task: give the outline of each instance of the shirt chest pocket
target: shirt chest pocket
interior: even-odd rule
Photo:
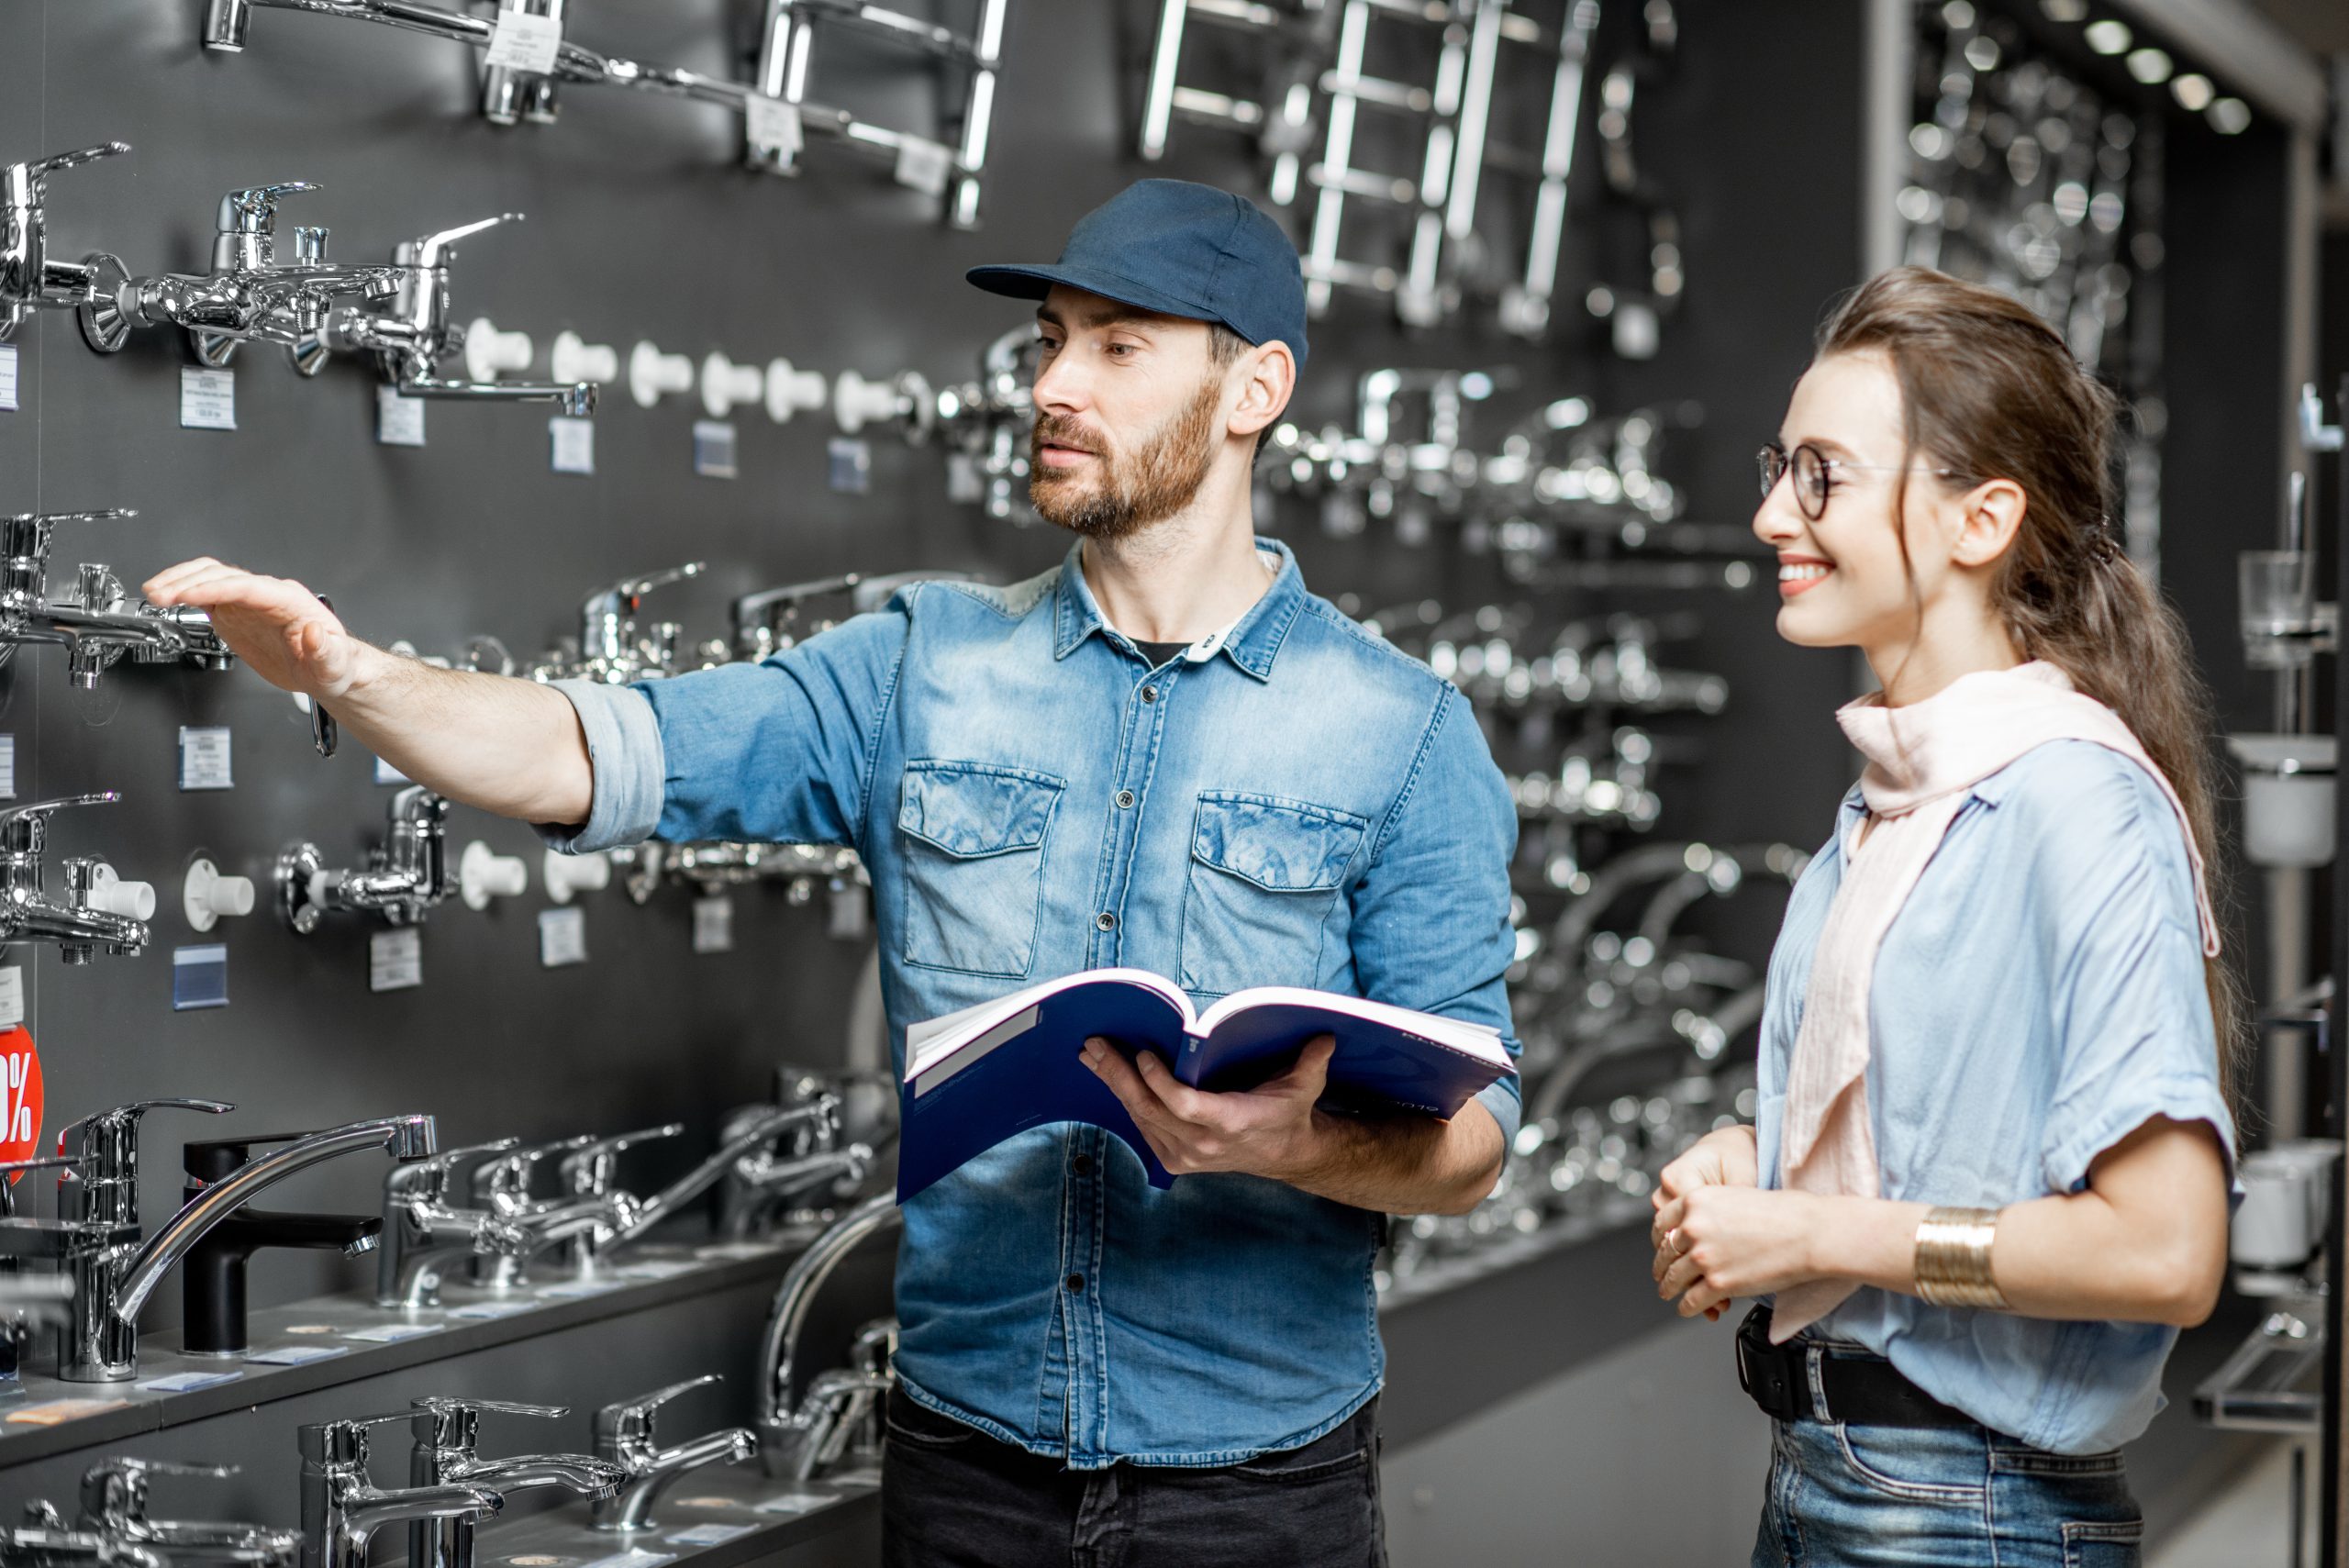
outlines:
[[[970,973],[1021,978],[1031,970],[1039,922],[1049,824],[1065,782],[1027,770],[973,762],[915,761],[903,774],[898,824],[902,854],[902,957],[908,962]]]
[[[1318,981],[1322,941],[1330,915],[1367,829],[1366,819],[1332,809],[1260,795],[1202,791],[1196,812],[1183,914],[1180,983],[1186,990],[1216,995],[1264,984],[1311,986]]]

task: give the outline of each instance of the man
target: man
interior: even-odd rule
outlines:
[[[197,605],[262,677],[325,702],[348,731],[408,775],[460,801],[544,824],[557,846],[581,852],[646,837],[848,843],[871,867],[891,1032],[1046,977],[1116,963],[1164,972],[1202,1001],[1254,984],[1316,985],[1507,1028],[1512,806],[1466,703],[1445,684],[1306,592],[1288,550],[1252,534],[1253,450],[1286,405],[1307,349],[1299,261],[1276,225],[1245,200],[1194,183],[1146,181],[1082,221],[1056,266],[978,268],[979,287],[1041,301],[1032,493],[1039,513],[1080,537],[1059,569],[1006,590],[932,582],[774,659],[623,688],[439,671],[360,643],[301,586],[199,560],[147,584],[154,603]],[[1491,1188],[1518,1116],[1510,1078],[1451,1118],[1349,1119],[1317,1109],[1330,1048],[1323,1039],[1285,1075],[1248,1093],[1202,1094],[1095,1040],[1085,1052],[1178,1181],[1158,1193],[1124,1144],[1085,1124],[1033,1129],[965,1165],[908,1204],[896,1292],[902,1329],[883,1488],[891,1563],[1362,1564],[1382,1562],[1374,1402],[1383,1372],[1370,1266],[1386,1212],[1465,1211]]]

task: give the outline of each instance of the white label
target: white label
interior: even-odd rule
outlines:
[[[421,447],[425,445],[425,400],[403,396],[393,386],[378,385],[377,392],[379,445]]]
[[[731,951],[734,946],[731,928],[732,904],[729,895],[714,895],[695,899],[693,906],[693,951],[696,953],[719,953]]]
[[[286,1345],[250,1353],[244,1358],[248,1362],[270,1365],[301,1365],[350,1353],[348,1346],[318,1345]]]
[[[340,1337],[350,1340],[378,1343],[396,1342],[440,1331],[445,1325],[432,1324],[389,1324],[343,1332]]]
[[[235,430],[234,371],[228,369],[181,368],[180,425],[184,428]]]
[[[737,476],[737,428],[729,421],[698,420],[693,426],[694,467],[696,473],[703,476],[731,479]]]
[[[226,790],[233,787],[231,759],[231,732],[228,727],[181,727],[178,731],[180,756],[180,787],[183,791]]]
[[[756,1512],[788,1516],[802,1514],[822,1507],[834,1499],[825,1494],[795,1492],[774,1495],[751,1506]]]
[[[0,1027],[12,1027],[21,1023],[25,1017],[25,1002],[22,970],[19,965],[0,966]]]
[[[194,1010],[228,1006],[228,950],[224,943],[173,948],[173,1004],[174,1010]]]
[[[473,1304],[450,1309],[448,1316],[453,1318],[468,1320],[494,1320],[530,1310],[532,1303],[522,1301],[497,1301]]]
[[[604,1278],[595,1278],[553,1283],[535,1289],[533,1294],[542,1299],[559,1300],[580,1299],[608,1293],[622,1288],[622,1281]]]
[[[676,1561],[676,1553],[660,1552],[642,1548],[631,1547],[612,1554],[596,1559],[582,1564],[579,1568],[657,1568]]]
[[[420,931],[411,928],[377,932],[369,939],[370,990],[376,992],[419,986],[422,981]]]
[[[16,411],[18,407],[18,348],[14,343],[0,343],[0,411]]]
[[[145,1391],[169,1393],[185,1392],[231,1382],[243,1377],[240,1370],[206,1372],[191,1371],[169,1374],[137,1383],[136,1387]]]
[[[538,916],[541,964],[549,968],[585,963],[587,956],[584,911],[575,906],[541,910]]]
[[[16,795],[14,778],[15,750],[13,734],[0,734],[0,798],[14,799]]]
[[[562,41],[562,25],[556,17],[530,15],[516,10],[504,10],[498,16],[485,58],[485,64],[534,74],[547,74],[555,67]]]
[[[786,163],[796,159],[803,148],[803,129],[798,106],[767,95],[752,92],[746,100],[746,135],[751,151]]]
[[[696,1547],[707,1547],[723,1544],[751,1532],[759,1527],[751,1525],[711,1522],[695,1526],[665,1537],[669,1544]]]
[[[954,158],[951,150],[941,144],[917,137],[907,136],[901,142],[896,161],[895,178],[898,183],[932,196],[943,196],[953,169]]]
[[[407,776],[378,756],[373,762],[373,781],[380,785],[398,785],[411,783]]]
[[[860,438],[834,437],[828,441],[828,477],[830,489],[843,494],[864,494],[870,488],[871,450],[869,443]]]
[[[593,474],[594,471],[594,425],[591,420],[565,416],[556,416],[550,418],[549,425],[551,441],[551,469],[560,473]]]

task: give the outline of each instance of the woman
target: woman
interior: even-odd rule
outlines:
[[[2222,1063],[2237,1018],[2202,871],[2216,862],[2208,720],[2180,627],[2123,554],[2109,513],[2115,404],[2033,313],[1998,293],[1916,268],[1869,282],[1831,320],[1763,464],[1765,498],[1753,527],[1780,558],[1780,634],[1803,647],[1859,647],[1883,688],[1837,716],[1867,766],[1792,897],[1768,975],[1757,1126],[1715,1131],[1664,1172],[1655,1198],[1655,1279],[1684,1316],[1718,1316],[1733,1296],[1773,1296],[1739,1331],[1740,1377],[1776,1422],[1770,1484],[1753,1562],[1758,1564],[2135,1564],[2142,1525],[2116,1451],[2150,1421],[2176,1329],[2208,1316],[2222,1280],[2233,1146]]]

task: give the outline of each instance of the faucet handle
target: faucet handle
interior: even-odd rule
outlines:
[[[418,1413],[442,1414],[462,1412],[510,1414],[544,1418],[559,1418],[570,1413],[570,1407],[515,1402],[464,1398],[442,1396],[429,1396],[413,1398],[410,1418]]]
[[[585,1134],[526,1147],[514,1148],[473,1170],[472,1186],[476,1200],[499,1198],[526,1199],[538,1166],[548,1159],[573,1152],[597,1141],[596,1134]]]
[[[104,1458],[84,1473],[80,1489],[83,1527],[119,1530],[138,1525],[145,1520],[150,1479],[160,1474],[228,1480],[239,1473],[239,1466],[198,1464],[117,1454]]]
[[[594,1430],[599,1452],[615,1451],[617,1445],[633,1441],[650,1442],[653,1440],[656,1413],[661,1407],[689,1391],[723,1381],[719,1374],[712,1373],[688,1379],[632,1399],[615,1402],[599,1409],[594,1420]]]
[[[295,181],[231,191],[221,199],[216,226],[220,234],[273,235],[277,206],[284,196],[320,189],[315,183]]]
[[[642,596],[653,588],[695,577],[706,571],[707,563],[703,561],[694,561],[672,567],[625,579],[612,584],[592,596],[591,602],[610,599],[620,600],[625,612],[633,613]]]
[[[419,1396],[411,1401],[410,1421],[412,1437],[418,1449],[455,1449],[472,1451],[476,1446],[479,1417],[485,1413],[507,1414],[553,1419],[569,1415],[569,1407],[435,1396]]]
[[[392,1166],[385,1176],[387,1189],[395,1194],[417,1189],[436,1197],[442,1195],[454,1184],[454,1177],[481,1162],[496,1157],[519,1145],[518,1138],[509,1137],[488,1142],[445,1151],[426,1158]]]
[[[130,144],[117,140],[12,165],[4,172],[10,198],[39,202],[43,193],[43,185],[48,176],[107,157],[130,152]]]
[[[454,241],[506,223],[524,221],[524,215],[518,212],[507,212],[459,227],[419,237],[398,247],[395,259],[398,264],[435,268],[454,258],[444,254]]]
[[[346,1418],[301,1424],[297,1429],[297,1444],[306,1470],[311,1467],[357,1470],[364,1475],[369,1457],[368,1429],[373,1427],[413,1420],[414,1411],[403,1411],[362,1417]]]
[[[645,1143],[683,1135],[685,1124],[674,1122],[585,1141],[565,1154],[558,1169],[563,1187],[573,1194],[592,1195],[601,1195],[609,1184],[612,1162],[618,1154]]]
[[[38,856],[43,848],[48,819],[56,811],[70,807],[117,803],[122,798],[118,791],[99,791],[78,795],[28,803],[0,810],[0,851]]]
[[[233,1104],[200,1099],[173,1097],[129,1103],[87,1117],[61,1128],[58,1137],[59,1153],[66,1154],[68,1138],[77,1139],[79,1152],[61,1162],[77,1165],[94,1162],[102,1164],[122,1151],[136,1155],[136,1129],[144,1113],[155,1109],[181,1109],[224,1115],[236,1109]],[[92,1172],[92,1179],[102,1179],[99,1173]]]

